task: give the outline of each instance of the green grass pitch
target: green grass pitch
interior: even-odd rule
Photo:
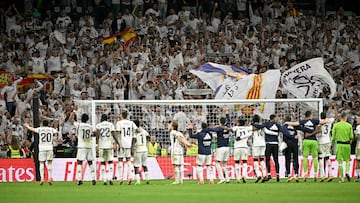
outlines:
[[[288,203],[299,202],[303,203],[342,202],[360,202],[360,183],[351,182],[339,183],[336,178],[330,183],[313,182],[310,178],[305,184],[301,179],[299,183],[292,182],[287,184],[284,178],[279,184],[272,180],[266,183],[259,183],[255,184],[254,180],[250,180],[245,184],[242,183],[236,184],[233,179],[230,184],[214,185],[198,185],[196,181],[185,180],[183,185],[171,185],[171,180],[151,181],[149,185],[143,183],[140,185],[103,185],[100,180],[94,187],[90,182],[84,182],[82,186],[77,186],[75,182],[55,182],[51,187],[46,183],[40,187],[39,182],[23,183],[0,183],[0,198],[2,203],[18,202],[35,203],[40,203],[45,202],[49,203],[66,202],[107,203],[114,202],[139,203],[144,202],[149,203],[153,202],[160,203],[185,202],[187,203],[234,202],[272,202],[279,203],[284,202]]]

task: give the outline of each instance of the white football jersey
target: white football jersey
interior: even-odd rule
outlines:
[[[39,128],[35,128],[35,132],[39,134],[39,151],[44,151],[53,150],[53,146],[54,134],[59,132],[57,130],[51,127],[37,127]]]
[[[120,138],[119,143],[120,141],[120,147],[123,148],[129,149],[131,148],[132,140],[135,136],[135,132],[137,128],[137,127],[133,121],[128,120],[124,119],[126,120],[121,120],[116,123],[116,131],[119,131],[120,133]]]
[[[113,145],[113,139],[112,132],[113,132],[115,128],[113,123],[107,121],[103,121],[103,122],[97,124],[95,127],[99,132],[99,148],[102,149],[111,149]]]
[[[75,134],[78,140],[78,148],[92,148],[93,143],[92,132],[92,127],[90,124],[84,123],[75,122],[74,125],[76,129],[76,133]]]
[[[331,142],[331,136],[330,132],[331,134],[332,125],[335,119],[333,118],[329,118],[327,123],[321,126],[321,132],[317,138],[318,139],[318,143],[321,144],[327,144]]]
[[[252,126],[234,126],[232,129],[235,134],[234,148],[246,148],[248,147],[247,143],[248,139],[249,136],[250,138],[252,131]]]
[[[360,125],[357,125],[355,133],[356,136],[360,134]],[[360,149],[360,139],[357,139],[356,148],[359,149]]]
[[[184,148],[181,143],[176,139],[179,137],[184,137],[184,135],[180,132],[175,130],[171,130],[170,134],[171,146],[171,155],[183,155],[184,153]]]
[[[140,130],[140,132],[135,134],[136,136],[136,152],[146,152],[148,151],[147,146],[147,138],[149,135],[149,133],[145,130],[141,128],[139,128]]]
[[[266,146],[265,139],[265,135],[263,131],[264,130],[255,130],[257,131],[253,131],[253,142],[252,146],[256,147],[265,146]]]

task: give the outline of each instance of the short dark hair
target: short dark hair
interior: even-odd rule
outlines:
[[[257,114],[256,113],[253,117],[252,122],[256,123],[259,122],[260,122],[260,116]]]
[[[291,117],[290,116],[286,116],[284,119],[285,122],[290,121],[291,121]]]
[[[49,121],[47,120],[43,120],[43,126],[48,126],[49,125]]]
[[[270,116],[270,120],[272,120],[277,117],[276,116],[275,114],[271,114]]]
[[[342,112],[340,116],[342,118],[346,118],[347,116],[348,115],[344,112]]]
[[[311,111],[306,111],[305,113],[305,117],[308,117],[312,115]]]
[[[139,120],[136,120],[134,121],[135,125],[139,127],[140,123]]]
[[[85,123],[89,120],[89,118],[88,114],[84,113],[83,115],[82,113],[81,120],[84,124]]]
[[[325,112],[321,112],[320,117],[321,119],[325,119],[326,117],[326,113]]]
[[[244,126],[246,122],[245,120],[241,119],[238,120],[240,126]]]
[[[123,111],[122,110],[121,115],[123,118],[127,118],[128,114],[128,112],[127,111]]]
[[[101,121],[107,121],[108,119],[108,118],[107,114],[102,114],[101,119]]]
[[[206,122],[202,122],[201,125],[202,129],[204,129],[208,127],[207,123]]]
[[[225,124],[226,120],[226,118],[225,117],[221,117],[220,120],[220,122],[223,126]]]

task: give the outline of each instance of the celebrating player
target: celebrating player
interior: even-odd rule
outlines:
[[[345,162],[346,166],[346,171],[345,169],[346,177],[347,178],[349,182],[351,180],[349,175],[350,163],[350,157],[351,147],[350,145],[353,138],[353,130],[351,124],[347,122],[347,116],[345,112],[343,112],[340,118],[340,122],[335,123],[332,129],[332,137],[331,142],[333,145],[336,141],[336,159],[338,163],[338,165],[340,176],[340,182],[343,183],[344,179],[343,162]]]
[[[356,165],[356,169],[357,177],[356,182],[360,182],[360,119],[359,115],[356,119],[356,121],[357,125],[356,130],[355,132],[357,141],[356,146],[356,158],[357,160]]]
[[[240,177],[243,183],[246,183],[247,176],[247,169],[248,151],[248,147],[247,142],[249,137],[252,136],[252,132],[253,128],[252,126],[245,126],[245,120],[240,119],[237,121],[237,125],[228,130],[235,132],[234,152],[235,170],[236,177],[238,184],[240,181]],[[242,163],[242,174],[240,175],[240,159]]]
[[[114,156],[113,149],[113,144],[114,140],[113,138],[114,124],[110,122],[108,122],[108,117],[106,114],[102,114],[101,118],[101,122],[96,125],[95,128],[95,133],[97,136],[99,148],[99,157],[101,162],[100,169],[102,178],[104,182],[104,185],[107,185],[107,181],[109,180],[109,184],[113,186],[113,183],[111,179],[113,173],[113,160]],[[107,172],[106,171],[106,162],[108,165],[109,169],[109,173]],[[110,173],[111,177],[109,174]]]
[[[316,135],[312,134],[316,129],[317,124],[326,124],[328,120],[324,119],[326,120],[313,119],[313,117],[311,111],[306,111],[305,114],[306,119],[297,121],[295,122],[285,122],[285,124],[293,126],[299,126],[299,130],[303,131],[304,135],[304,137],[302,149],[303,163],[304,177],[304,181],[306,181],[308,177],[308,157],[310,154],[312,155],[314,168],[315,173],[318,171],[318,144],[317,140]],[[315,175],[314,180],[315,182],[316,180],[316,175]]]
[[[139,127],[136,133],[135,134],[135,139],[133,139],[132,147],[133,146],[135,146],[136,152],[134,157],[135,177],[136,180],[135,185],[137,185],[141,184],[139,171],[142,166],[143,168],[145,179],[147,184],[149,184],[149,177],[147,165],[147,155],[148,157],[147,141],[150,136],[148,132],[144,129],[140,127]],[[140,126],[138,120],[134,121],[134,122],[136,126]]]
[[[40,176],[41,178],[40,185],[43,185],[44,182],[45,164],[47,165],[48,173],[48,181],[49,185],[52,185],[53,181],[52,176],[52,162],[54,154],[53,153],[54,135],[58,136],[58,132],[55,128],[49,127],[49,123],[48,120],[43,120],[42,125],[41,127],[35,128],[31,127],[28,123],[25,123],[24,126],[25,127],[31,131],[32,131],[39,134],[39,154],[38,158],[40,163]]]
[[[77,176],[78,184],[79,186],[83,184],[83,175],[82,166],[84,161],[87,161],[88,164],[90,169],[92,181],[92,185],[96,185],[96,181],[95,166],[93,165],[93,161],[95,157],[92,149],[93,145],[93,141],[92,137],[93,135],[92,130],[92,126],[86,122],[90,119],[89,118],[88,114],[84,113],[81,116],[81,122],[75,122],[74,117],[74,112],[72,112],[69,119],[71,123],[75,126],[76,130],[75,136],[76,136],[78,142],[77,161]]]
[[[252,153],[254,160],[254,168],[257,178],[255,182],[256,183],[260,181],[264,182],[267,180],[266,175],[266,165],[264,160],[265,154],[266,144],[265,139],[265,135],[262,129],[258,129],[258,130],[253,131],[252,149]],[[256,114],[253,117],[252,123],[259,123],[260,121],[260,116]],[[260,170],[260,167],[261,166],[262,173]],[[260,164],[261,165],[259,167],[259,162],[260,160]]]
[[[178,131],[178,124],[176,121],[172,121],[169,127],[170,134],[171,148],[172,163],[174,167],[175,179],[175,181],[171,184],[183,184],[183,173],[182,166],[184,163],[184,149],[183,145],[187,147],[191,147],[193,145],[192,144],[188,142],[182,133]]]
[[[227,107],[224,107],[224,112],[226,113],[226,117],[220,117],[219,122],[220,125],[218,127],[212,128],[212,131],[216,132],[217,144],[217,148],[215,152],[216,167],[219,177],[220,181],[217,184],[228,183],[230,182],[228,175],[227,164],[226,164],[229,158],[230,153],[229,140],[229,131],[226,130],[222,127],[229,127],[230,123],[230,118],[229,113]],[[225,173],[225,178],[224,176]]]
[[[262,124],[252,123],[253,126],[258,129],[264,129],[266,145],[266,149],[265,153],[266,159],[266,166],[268,174],[267,180],[271,179],[270,168],[270,156],[272,156],[275,164],[276,174],[276,181],[278,182],[280,181],[279,172],[279,164],[278,160],[279,144],[278,137],[280,132],[283,132],[282,127],[278,122],[278,118],[275,114],[271,114],[273,115],[270,115],[270,121],[268,121]]]
[[[287,145],[287,146],[284,152],[285,154],[285,159],[286,177],[289,177],[288,178],[287,182],[292,182],[290,181],[294,180],[298,182],[299,167],[298,158],[298,139],[299,135],[297,133],[297,129],[292,126],[285,124],[283,130],[283,137],[284,141]],[[294,176],[291,176],[291,167],[290,169],[291,159],[293,163],[294,172]],[[284,121],[286,121],[284,122],[290,121],[291,117],[286,117]]]
[[[132,172],[134,169],[134,167],[131,161],[131,157],[132,155],[131,151],[132,143],[133,138],[135,138],[135,131],[136,131],[138,127],[136,126],[134,122],[127,119],[128,115],[128,111],[123,111],[122,110],[120,119],[121,120],[116,123],[116,130],[118,137],[120,133],[119,145],[120,143],[120,153],[118,156],[119,163],[118,164],[119,182],[120,186],[123,182],[123,159],[126,158],[127,167],[128,183],[130,185],[132,181]]]
[[[321,182],[325,181],[327,179],[328,182],[331,182],[333,178],[332,174],[332,170],[331,163],[329,158],[331,155],[330,151],[331,149],[331,134],[330,136],[332,125],[335,119],[333,118],[329,118],[327,123],[321,126],[321,132],[317,138],[318,138],[319,150],[319,164],[321,180],[319,181]],[[328,170],[329,176],[330,177],[326,178],[325,169],[325,168],[325,162]],[[320,115],[321,119],[326,119],[326,114],[327,113],[323,112]]]
[[[212,158],[211,151],[212,133],[210,133],[210,130],[205,122],[204,121],[201,125],[201,131],[195,134],[193,134],[193,124],[191,123],[189,124],[188,131],[190,138],[193,138],[198,140],[198,153],[196,162],[197,166],[197,172],[199,179],[199,184],[204,184],[203,169],[203,164],[205,164],[209,173],[208,180],[209,178],[209,184],[214,184],[211,164]]]

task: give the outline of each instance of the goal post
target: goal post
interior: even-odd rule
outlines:
[[[186,131],[187,126],[190,122],[194,124],[194,128],[199,128],[202,122],[206,122],[209,126],[213,126],[217,125],[220,117],[225,116],[224,107],[228,110],[231,121],[231,126],[233,126],[238,118],[243,118],[249,125],[254,114],[259,114],[264,122],[269,119],[270,114],[276,114],[279,118],[279,122],[283,122],[285,118],[289,116],[293,122],[294,121],[305,118],[305,112],[310,110],[316,119],[323,110],[323,99],[313,99],[268,99],[246,100],[86,100],[76,100],[74,102],[77,107],[76,116],[80,117],[82,113],[86,113],[90,115],[90,122],[93,127],[99,122],[102,114],[107,114],[110,122],[116,123],[120,118],[120,113],[125,110],[128,114],[130,120],[138,120],[141,126],[148,131],[151,136],[155,137],[155,141],[160,147],[154,156],[150,158],[150,163],[159,165],[148,168],[151,174],[151,169],[156,170],[157,175],[149,175],[155,179],[169,178],[173,176],[172,166],[169,156],[170,139],[169,136],[168,125],[180,110],[186,115],[179,122],[179,130],[184,131],[187,138]],[[197,150],[195,149],[186,149],[185,160],[185,178],[196,178],[195,162]],[[249,174],[251,177],[252,167],[249,163]],[[229,167],[235,167],[230,162]],[[285,163],[280,163],[284,168]],[[216,141],[212,145],[216,147]],[[235,174],[230,174],[231,178]]]

